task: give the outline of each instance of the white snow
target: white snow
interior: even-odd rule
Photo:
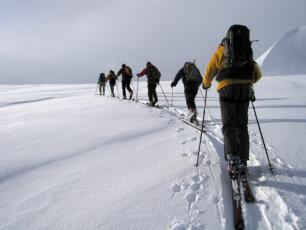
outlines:
[[[118,100],[113,98],[95,95],[95,85],[26,85],[20,86],[2,85],[0,101],[0,147],[0,229],[193,229],[233,229],[231,200],[229,182],[223,157],[223,146],[218,95],[213,89],[209,90],[205,121],[208,131],[203,137],[201,148],[199,169],[194,167],[196,160],[200,134],[173,116],[163,109],[152,108],[139,103]],[[306,139],[306,77],[288,76],[286,77],[264,78],[255,86],[257,98],[255,104],[275,174],[269,172],[267,161],[251,106],[249,112],[250,122],[251,159],[249,165],[251,184],[256,197],[256,203],[243,205],[247,229],[306,229],[306,159],[305,155]],[[185,101],[181,82],[174,90],[174,107],[186,112]],[[170,82],[161,82],[169,101],[171,97]],[[146,82],[141,82],[139,97],[146,100]],[[197,102],[200,117],[202,117],[203,99],[199,91]],[[158,87],[159,106],[168,106]]]
[[[289,31],[280,40],[276,42],[261,56],[256,60],[261,67],[265,75],[273,76],[290,75],[306,75],[306,26]]]

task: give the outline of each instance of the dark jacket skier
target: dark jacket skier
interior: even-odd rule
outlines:
[[[224,138],[224,149],[225,159],[229,162],[228,169],[230,175],[234,180],[237,176],[238,170],[240,170],[241,175],[245,175],[247,163],[249,159],[249,145],[248,122],[248,116],[249,100],[255,100],[252,85],[260,79],[262,75],[259,67],[253,59],[251,50],[250,50],[249,57],[250,68],[245,68],[245,70],[234,69],[235,73],[231,73],[231,68],[224,69],[227,65],[229,57],[227,56],[229,52],[226,46],[229,47],[225,42],[229,40],[231,29],[237,29],[249,32],[248,28],[238,25],[233,25],[228,31],[226,38],[221,43],[212,57],[206,69],[203,80],[203,88],[206,89],[210,88],[212,80],[216,77],[218,81],[217,91],[219,92],[219,100],[221,111],[221,116],[223,125],[222,130]],[[251,49],[251,42],[249,42],[249,38],[247,38],[248,42],[246,42],[247,46]],[[241,49],[243,42],[237,42]]]
[[[122,76],[122,87],[123,99],[126,99],[126,89],[128,90],[130,94],[129,98],[131,101],[133,94],[133,92],[131,88],[130,87],[131,80],[133,76],[132,71],[132,69],[128,66],[124,64],[123,64],[121,69],[118,72],[116,76],[119,77],[121,74]]]
[[[190,113],[190,121],[193,122],[197,122],[196,115],[197,117],[197,110],[195,102],[195,98],[198,92],[198,89],[201,84],[202,80],[202,76],[201,76],[200,72],[194,63],[188,62],[186,62],[183,67],[179,70],[171,84],[171,87],[175,87],[177,85],[178,81],[182,79],[182,81],[184,85],[184,92],[187,106]]]
[[[115,97],[114,91],[114,87],[116,84],[117,77],[116,76],[113,70],[110,70],[109,74],[107,76],[107,80],[109,83],[111,92],[111,96],[114,97]]]
[[[101,73],[99,76],[98,82],[97,83],[99,86],[99,93],[101,96],[102,91],[104,96],[105,94],[105,90],[106,78],[104,73]]]
[[[160,77],[161,75],[159,71],[155,66],[150,63],[152,62],[147,62],[146,64],[146,68],[144,69],[139,73],[137,75],[139,78],[145,75],[147,75],[148,87],[148,96],[150,103],[150,105],[155,106],[158,101],[158,97],[156,91],[157,84],[159,84]]]

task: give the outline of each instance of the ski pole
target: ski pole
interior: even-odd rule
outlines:
[[[119,84],[115,83],[118,95],[118,98],[120,98],[120,94],[119,90],[118,85]]]
[[[164,96],[168,105],[169,107],[170,105],[166,96],[162,88],[161,84],[159,84],[159,85]]]
[[[260,125],[258,119],[254,104],[253,105],[253,101],[251,101],[251,102],[254,112],[257,123],[260,133],[263,143],[265,151],[268,161],[270,170],[273,172],[273,166],[271,164],[267,150],[265,142],[263,136]]]
[[[171,87],[172,90],[171,95],[171,120],[169,121],[172,121],[173,111],[173,87]]]
[[[95,90],[95,95],[97,95],[98,83]]]
[[[134,92],[135,90],[134,86],[131,80],[131,84],[132,86]]]
[[[139,76],[137,79],[137,84],[136,97],[136,102],[138,102],[138,94],[139,80]]]
[[[200,92],[203,99],[204,101],[205,99],[203,93],[201,88],[200,87]]]
[[[109,85],[105,85],[107,86],[108,96],[111,96],[110,89],[109,90]]]
[[[200,137],[199,146],[198,148],[197,161],[195,166],[198,167],[199,165],[199,161],[200,151],[202,139],[203,132],[204,126],[204,121],[206,108],[207,94],[207,90],[206,88],[205,95],[204,104],[204,108],[202,120],[201,130]]]

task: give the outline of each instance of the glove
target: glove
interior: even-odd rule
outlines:
[[[202,83],[202,88],[206,90],[209,89],[211,85],[208,86],[208,87],[203,84]]]
[[[137,76],[140,77],[140,74],[138,72]]]
[[[250,101],[254,102],[256,100],[254,90],[252,87],[249,89],[249,97]]]
[[[171,84],[171,87],[175,87],[176,85],[175,81],[174,83],[173,81]]]

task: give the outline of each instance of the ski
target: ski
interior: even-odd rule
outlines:
[[[238,179],[234,179],[236,180],[231,179],[232,196],[233,214],[233,221],[235,229],[239,230],[244,229],[244,222],[242,210],[242,202],[240,184],[240,180]]]
[[[159,108],[159,105],[158,104],[152,105],[148,102],[147,101],[139,100],[137,101],[145,105],[152,107]]]
[[[254,195],[252,191],[248,181],[246,177],[245,180],[242,182],[244,195],[245,202],[250,203],[254,203],[255,201],[256,200]]]
[[[186,114],[183,113],[176,109],[172,108],[168,108],[167,110],[168,110],[181,120],[183,122],[186,124],[187,124],[192,127],[200,131],[203,129],[203,132],[207,132],[206,131],[204,128],[206,127],[203,126],[202,128],[202,123],[200,122],[196,119],[192,122],[187,118]]]
[[[207,132],[206,131],[203,126],[202,128],[201,126],[203,125],[201,124],[198,125],[193,123],[186,119],[182,117],[181,116],[182,123],[183,121],[186,125],[187,124],[192,127],[200,131],[203,129],[203,132]]]

